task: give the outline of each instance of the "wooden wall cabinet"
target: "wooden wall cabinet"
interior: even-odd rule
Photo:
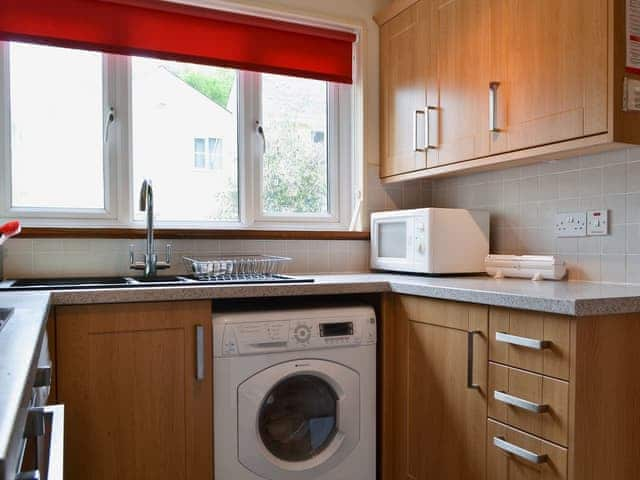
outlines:
[[[426,46],[427,16],[426,0],[419,0],[381,27],[381,60],[387,67],[381,73],[381,102],[384,106],[381,121],[381,148],[387,161],[382,165],[381,175],[386,177],[427,168],[424,150],[426,117],[426,93],[425,72],[428,67],[428,58]]]
[[[383,386],[381,401],[382,480],[428,480],[432,479],[487,480],[636,480],[640,469],[640,408],[640,378],[634,369],[640,362],[640,314],[582,317],[571,317],[389,294],[383,302],[381,371]],[[473,336],[472,379],[480,388],[470,390],[465,383],[468,346],[467,340],[470,331],[480,332]]]
[[[132,480],[168,478],[175,479],[213,478],[211,311],[211,301],[177,302],[56,307],[56,341],[57,400],[65,405],[65,479]],[[196,378],[196,355],[203,354],[204,374],[201,379]],[[202,343],[197,342],[196,328],[202,331]]]
[[[625,0],[399,0],[395,0],[375,17],[381,28],[382,127],[380,175],[384,183],[486,169],[614,149],[640,143],[640,112],[623,111],[623,85],[625,77],[640,79],[637,75],[625,71]],[[410,56],[390,57],[394,42],[387,32],[411,11],[424,11],[425,22],[416,22],[405,40],[416,42],[412,51],[423,53],[412,70],[406,63]],[[426,109],[426,152],[416,152],[412,163],[405,160],[399,143],[388,140],[400,132],[410,139],[410,121],[413,110]],[[403,96],[407,91],[400,82],[389,81],[397,72],[401,60],[403,73],[411,70],[413,85],[425,85],[424,105],[418,105],[421,95],[414,95],[411,111],[397,109],[387,100]],[[426,161],[426,167],[418,170],[422,162],[414,158],[416,154]]]

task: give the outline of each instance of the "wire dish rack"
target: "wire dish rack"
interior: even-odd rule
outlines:
[[[286,264],[292,260],[288,257],[252,254],[240,255],[229,255],[207,258],[199,258],[183,257],[184,264],[188,272],[196,278],[200,280],[251,280],[270,279],[284,272]]]

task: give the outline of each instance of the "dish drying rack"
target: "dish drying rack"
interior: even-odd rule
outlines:
[[[284,272],[286,264],[292,260],[290,257],[252,254],[235,254],[206,258],[200,258],[182,257],[187,271],[198,280],[243,280],[268,279],[276,277]]]

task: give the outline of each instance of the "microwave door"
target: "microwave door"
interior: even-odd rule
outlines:
[[[372,264],[373,268],[390,269],[411,268],[414,262],[413,255],[413,225],[414,221],[413,217],[398,217],[377,221],[374,225],[372,252]]]

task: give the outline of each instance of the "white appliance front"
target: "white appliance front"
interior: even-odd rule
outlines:
[[[370,264],[373,269],[430,274],[455,274],[484,272],[484,260],[489,252],[489,212],[474,210],[435,208],[422,208],[422,209],[376,212],[371,215],[371,251]]]
[[[216,480],[375,480],[376,450],[375,429],[376,409],[376,376],[375,315],[370,308],[355,307],[351,316],[336,314],[336,309],[317,309],[320,314],[303,316],[289,312],[282,314],[261,312],[245,316],[252,322],[238,321],[241,316],[237,314],[214,316],[214,412],[215,476]],[[343,331],[339,337],[322,337],[323,325],[336,325],[336,320],[354,324],[350,335]],[[255,339],[251,345],[242,339]],[[309,326],[309,335],[301,333]],[[254,322],[260,317],[264,322]],[[357,311],[359,318],[352,316]]]

